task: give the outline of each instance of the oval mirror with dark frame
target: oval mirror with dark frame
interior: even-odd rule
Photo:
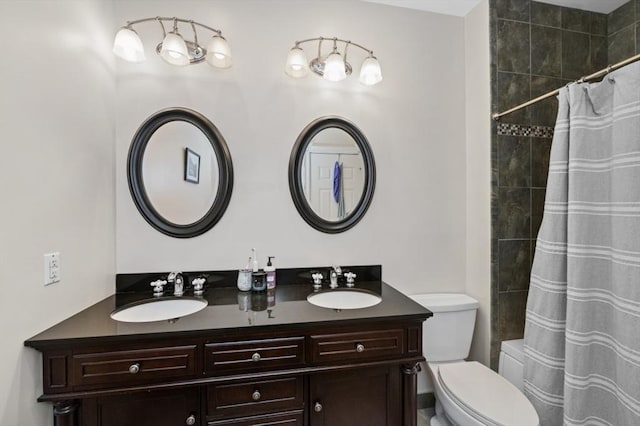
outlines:
[[[189,109],[176,107],[162,110],[149,117],[135,133],[129,150],[127,167],[129,188],[136,207],[147,222],[158,231],[175,238],[188,238],[200,235],[212,228],[222,217],[230,201],[233,184],[233,168],[230,154],[224,138],[215,125],[200,113]]]
[[[291,153],[289,165],[289,187],[294,204],[304,220],[315,229],[327,233],[339,233],[350,229],[360,221],[366,212],[372,200],[376,178],[374,157],[366,137],[353,123],[341,117],[329,116],[316,119],[305,127],[297,139]]]

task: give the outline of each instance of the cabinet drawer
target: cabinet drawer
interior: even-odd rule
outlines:
[[[311,357],[313,363],[351,360],[366,360],[384,357],[401,356],[404,352],[404,329],[388,329],[390,330],[370,331],[316,335],[311,335]]]
[[[292,412],[275,414],[254,417],[217,421],[208,422],[206,426],[304,426],[303,411],[300,410]]]
[[[205,344],[205,373],[212,373],[225,374],[229,372],[250,371],[297,366],[304,363],[304,337],[292,337],[234,342],[209,343]]]
[[[78,354],[74,354],[72,358],[72,373],[74,387],[80,387],[89,385],[128,384],[137,384],[151,382],[162,379],[173,378],[186,378],[195,375],[196,353],[196,345],[140,349],[109,352]]]
[[[281,411],[301,409],[304,403],[303,390],[303,377],[288,377],[280,379],[247,381],[224,384],[208,385],[207,390],[207,412],[209,418],[223,418],[244,416],[248,413],[259,414]]]

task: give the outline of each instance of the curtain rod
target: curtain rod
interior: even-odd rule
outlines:
[[[580,83],[599,78],[615,70],[632,63],[640,60],[640,54],[617,63],[587,76],[582,77],[574,82],[576,83]],[[496,113],[492,114],[492,118],[497,121],[502,117],[551,97],[560,93],[560,88],[547,93],[510,109],[500,113]]]

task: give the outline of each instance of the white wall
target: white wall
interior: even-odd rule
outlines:
[[[490,288],[490,235],[491,229],[490,206],[491,187],[490,94],[489,8],[488,0],[484,0],[465,17],[465,50],[466,54],[465,67],[466,97],[466,208],[466,292],[480,302],[470,357],[489,366],[490,348]]]
[[[245,262],[251,247],[256,247],[263,266],[267,255],[275,255],[278,266],[289,267],[328,264],[382,264],[385,280],[407,293],[465,290],[466,237],[465,112],[465,58],[464,19],[361,2],[327,1],[166,1],[116,1],[116,15],[119,22],[156,15],[188,17],[222,30],[232,48],[234,66],[227,70],[215,70],[204,64],[180,69],[166,65],[148,47],[146,64],[130,64],[118,60],[116,154],[117,271],[122,273],[174,269],[190,270],[239,268]],[[226,214],[212,230],[197,238],[181,240],[167,237],[151,228],[136,211],[126,181],[126,160],[130,141],[139,124],[158,109],[180,105],[198,110],[214,122],[226,138],[234,162],[235,178],[232,198]],[[297,213],[290,196],[287,177],[289,154],[298,134],[312,119],[331,114],[343,116],[357,124],[368,138],[377,164],[377,185],[372,204],[364,219],[355,227],[340,235],[323,234],[309,227]],[[341,83],[328,83],[312,74],[303,80],[293,80],[284,75],[284,61],[295,40],[323,35],[350,39],[373,49],[382,66],[384,79],[380,85],[369,88],[359,85],[356,75]],[[144,42],[150,46],[160,41],[160,30],[154,23],[138,27]],[[348,57],[357,70],[364,56],[353,48]],[[312,57],[314,45],[306,51]]]
[[[471,350],[469,358],[489,366],[490,350],[490,205],[491,186],[490,137],[490,102],[489,7],[488,0],[484,0],[464,17],[464,42],[465,62],[464,66],[465,108],[465,151],[463,158],[465,165],[465,194],[466,198],[465,215],[466,240],[465,245],[465,286],[462,290],[479,301],[480,305],[477,315]],[[418,375],[418,393],[434,392],[433,384],[426,372],[426,365],[423,365],[423,372]]]
[[[36,399],[42,392],[41,359],[38,351],[23,347],[23,341],[113,292],[115,264],[114,153],[114,62],[110,53],[113,10],[112,3],[96,0],[52,1],[2,0],[0,4],[2,51],[0,66],[0,125],[3,153],[0,157],[0,224],[0,265],[3,293],[0,299],[0,321],[2,325],[2,349],[0,353],[0,426],[51,425],[51,405],[37,403]],[[43,253],[61,251],[62,282],[47,287],[43,286]]]

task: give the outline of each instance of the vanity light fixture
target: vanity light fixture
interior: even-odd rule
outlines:
[[[361,83],[365,85],[374,85],[378,83],[382,80],[382,75],[380,65],[372,50],[351,41],[340,39],[336,37],[332,38],[318,37],[295,42],[294,46],[288,53],[285,69],[285,73],[293,78],[300,78],[306,76],[310,70],[327,80],[332,81],[341,81],[351,74],[353,70],[351,64],[347,60],[347,51],[350,46],[354,46],[363,50],[368,54],[361,66],[359,78]],[[317,56],[309,62],[304,51],[300,45],[304,43],[318,41]],[[328,54],[322,52],[322,45],[325,40],[333,41],[332,49]],[[338,42],[344,44],[344,48],[341,54],[338,50]]]
[[[129,21],[117,32],[114,42],[113,51],[115,55],[129,62],[141,62],[145,60],[144,46],[138,34],[132,27],[138,24],[155,21],[160,24],[162,31],[162,40],[156,47],[156,53],[166,62],[172,65],[182,66],[199,63],[205,60],[212,66],[218,68],[227,68],[232,65],[230,48],[226,40],[222,35],[221,31],[191,20],[174,17],[154,17]],[[199,44],[196,26],[212,31],[213,35],[209,41],[206,48]],[[186,40],[179,31],[178,23],[188,24],[193,32],[193,40]],[[172,22],[172,28],[168,33],[163,22]]]

